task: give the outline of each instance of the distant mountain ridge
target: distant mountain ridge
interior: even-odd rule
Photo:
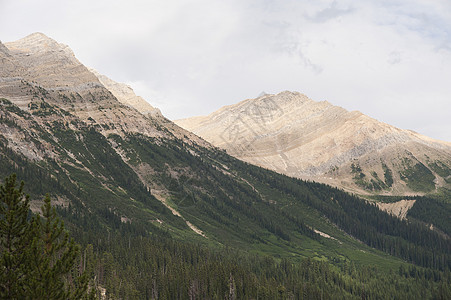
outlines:
[[[451,143],[435,140],[411,131],[399,129],[393,126],[380,122],[357,111],[350,112],[325,101],[316,102],[297,92],[282,92],[276,95],[263,95],[255,99],[248,99],[234,105],[226,106],[207,116],[196,117],[175,121],[178,125],[197,134],[214,145],[224,149],[230,154],[245,161],[295,177],[319,181],[345,188],[354,192],[401,195],[418,194],[433,192],[442,188],[451,189]]]

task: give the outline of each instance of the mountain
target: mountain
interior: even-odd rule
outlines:
[[[130,90],[91,71],[77,60],[70,49],[42,34],[33,34],[16,42],[0,44],[0,179],[14,172],[25,182],[32,199],[32,209],[36,211],[45,192],[50,194],[71,233],[84,248],[79,269],[88,269],[95,286],[104,287],[111,298],[187,298],[223,298],[225,293],[243,298],[301,297],[304,293],[318,295],[340,295],[345,298],[358,298],[363,294],[381,297],[388,291],[400,297],[443,294],[439,288],[449,282],[446,271],[450,269],[449,206],[435,198],[418,197],[411,210],[400,219],[383,212],[371,203],[327,185],[295,179],[238,160],[156,113]],[[403,288],[396,292],[392,282],[401,279]],[[431,290],[425,290],[421,280],[426,281]],[[144,106],[136,106],[129,98],[136,100]]]
[[[99,73],[95,69],[90,68],[90,70],[108,90],[122,103],[136,109],[141,113],[145,115],[156,116],[162,116],[161,111],[151,105],[141,97],[136,95],[131,87],[125,84],[116,82],[105,76]]]
[[[255,99],[248,99],[234,105],[226,106],[207,116],[196,117],[174,121],[180,126],[198,135],[214,145],[226,150],[230,154],[245,161],[294,177],[327,183],[359,194],[406,195],[432,193],[451,189],[451,143],[434,140],[409,130],[403,130],[376,120],[356,111],[350,112],[340,107],[334,106],[326,101],[317,102],[298,92],[282,92],[276,95],[263,95]]]
[[[93,183],[114,186],[117,179],[138,185],[147,192],[149,183],[138,176],[148,176],[149,169],[142,165],[136,167],[136,173],[122,157],[126,155],[114,142],[128,135],[138,135],[146,139],[162,139],[196,144],[210,147],[206,142],[164,118],[159,111],[146,104],[129,89],[97,73],[93,73],[78,61],[68,46],[59,43],[41,33],[35,33],[15,42],[7,43],[0,48],[5,65],[0,82],[0,91],[6,115],[2,116],[11,123],[0,124],[4,145],[33,162],[42,165],[48,164],[50,159],[53,164],[51,172],[64,173],[67,181],[78,184],[74,189],[81,190],[80,182],[85,181],[94,188]],[[103,155],[104,159],[118,163],[114,175],[107,165],[111,162],[98,163],[99,155]],[[58,196],[66,204],[73,195]],[[85,173],[79,174],[81,178],[74,178],[74,169]],[[107,197],[118,197],[116,192],[110,188],[106,187],[109,192],[117,195]],[[145,115],[138,110],[142,108],[148,109]],[[105,81],[110,89],[101,83],[98,77]],[[102,171],[91,169],[100,167]],[[97,152],[106,146],[102,153]],[[152,182],[152,187],[159,186]],[[16,113],[11,116],[12,111]]]

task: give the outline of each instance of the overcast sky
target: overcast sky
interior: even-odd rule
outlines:
[[[358,110],[381,121],[406,129],[410,129],[435,138],[451,141],[451,0],[387,0],[331,1],[309,0],[270,0],[248,1],[244,0],[152,1],[79,0],[75,1],[55,0],[0,0],[0,40],[4,42],[16,40],[34,32],[41,32],[71,47],[80,61],[117,81],[129,83],[136,92],[162,111],[168,118],[174,119],[211,113],[220,107],[258,96],[261,92],[276,93],[286,90],[299,91],[318,101],[326,100],[349,110]]]

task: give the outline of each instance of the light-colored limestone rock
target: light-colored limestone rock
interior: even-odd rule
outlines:
[[[242,160],[295,177],[315,180],[342,187],[355,192],[364,192],[360,187],[355,185],[351,171],[351,163],[359,164],[367,174],[376,171],[380,178],[384,178],[382,163],[398,171],[403,158],[409,155],[426,164],[426,160],[438,158],[451,166],[451,143],[434,140],[409,130],[403,130],[376,120],[356,111],[350,112],[340,107],[334,106],[325,101],[316,102],[297,92],[283,92],[276,95],[265,94],[255,99],[248,99],[234,105],[224,107],[209,115],[175,121],[178,125],[197,134],[214,145],[226,149],[228,153]],[[408,190],[399,178],[395,178],[396,184],[386,192],[406,194]]]
[[[77,90],[83,90],[95,86],[102,86],[97,78],[84,66],[77,60],[72,51],[67,45],[61,44],[41,33],[35,33],[17,41],[5,43],[5,45],[20,64],[23,70],[22,76],[26,79],[34,81],[38,83],[44,88],[65,90],[70,89]]]
[[[119,83],[111,79],[106,76],[101,74],[94,69],[90,68],[90,70],[108,90],[122,103],[136,109],[141,113],[145,115],[158,116],[162,116],[160,109],[155,108],[149,104],[146,100],[141,97],[136,95],[133,90],[129,85],[123,83]]]
[[[189,143],[193,142],[206,146],[210,145],[195,135],[181,128],[162,116],[159,110],[151,106],[140,97],[136,96],[131,88],[123,84],[117,83],[102,76],[103,84],[96,75],[78,61],[69,47],[54,40],[41,33],[35,33],[17,41],[0,44],[0,59],[2,64],[0,70],[0,96],[8,99],[26,111],[31,102],[43,99],[47,102],[60,107],[90,124],[97,124],[101,126],[103,135],[107,136],[112,133],[122,135],[126,132],[143,134],[150,137],[167,138],[177,137]]]

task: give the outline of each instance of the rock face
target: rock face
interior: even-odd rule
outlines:
[[[17,41],[0,44],[0,58],[2,65],[0,76],[0,96],[9,100],[27,112],[31,107],[40,106],[43,101],[51,105],[55,105],[76,116],[89,124],[100,126],[104,135],[115,134],[122,135],[126,132],[142,134],[151,137],[177,137],[191,141],[196,141],[200,144],[207,145],[203,140],[177,126],[162,116],[158,109],[154,108],[143,99],[135,95],[132,89],[126,85],[117,83],[104,76],[90,70],[77,60],[72,51],[67,45],[61,44],[41,33],[35,33]]]
[[[136,95],[131,87],[123,83],[119,83],[114,81],[106,76],[99,73],[95,69],[90,68],[90,70],[108,90],[122,103],[136,109],[141,113],[145,115],[156,116],[162,117],[161,111],[151,105],[141,97]]]
[[[102,86],[97,79],[91,72],[76,59],[70,48],[66,45],[58,43],[52,39],[41,33],[34,33],[24,38],[14,42],[10,42],[5,44],[9,51],[22,66],[24,71],[21,75],[38,83],[44,88],[64,90],[72,89],[73,90],[82,90],[94,86]]]
[[[399,129],[371,118],[357,111],[350,112],[327,102],[316,102],[297,92],[283,92],[276,95],[263,95],[255,99],[248,99],[234,105],[224,107],[209,115],[175,121],[178,125],[197,134],[213,144],[226,150],[230,154],[245,161],[295,177],[320,181],[360,193],[397,194],[420,194],[451,185],[451,143],[434,140],[411,131]]]
[[[117,176],[127,179],[127,187],[136,175],[135,185],[129,190],[149,189],[158,190],[161,197],[168,198],[170,193],[165,184],[171,182],[165,172],[175,172],[176,167],[170,168],[169,163],[156,175],[162,159],[155,163],[152,159],[159,156],[151,151],[163,151],[164,147],[192,147],[192,149],[211,149],[211,145],[195,135],[174,124],[140,97],[136,96],[131,88],[92,71],[79,62],[69,48],[40,33],[35,33],[15,42],[0,44],[0,160],[2,166],[9,165],[9,169],[15,170],[22,161],[39,169],[55,171],[52,176],[63,176],[69,180],[65,183],[78,185],[79,191],[96,182],[95,191],[104,190],[111,194],[104,199],[109,201],[120,194],[122,198],[118,203],[137,200],[125,196],[125,190],[113,179]],[[186,219],[188,226],[198,234],[203,233]],[[136,158],[142,153],[150,157],[148,161]],[[132,219],[121,215],[121,221],[127,221]],[[127,214],[133,215],[129,206]],[[86,180],[88,184],[79,183]],[[63,196],[60,201],[65,204]],[[146,197],[151,197],[149,191]]]

